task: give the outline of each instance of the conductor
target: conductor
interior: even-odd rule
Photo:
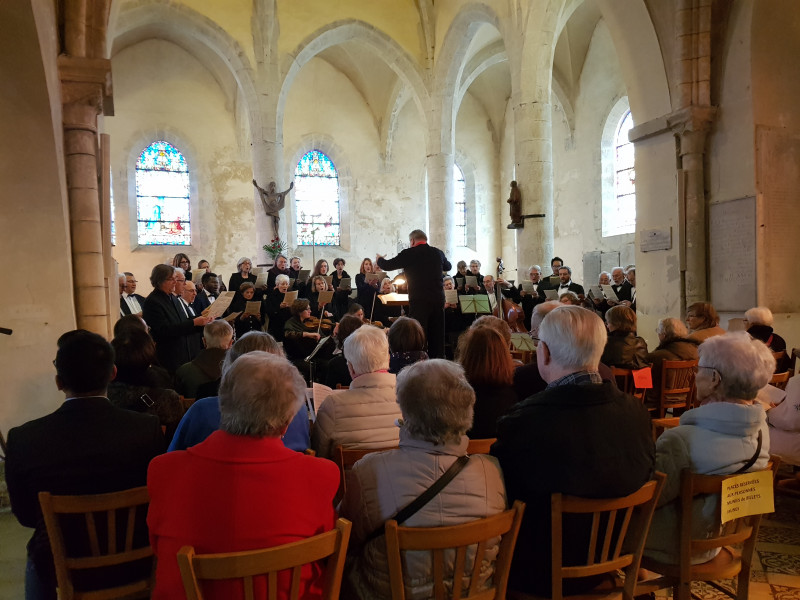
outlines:
[[[410,247],[402,251],[395,258],[387,259],[380,254],[376,254],[376,264],[385,271],[403,269],[408,284],[409,298],[409,316],[417,320],[425,331],[428,344],[428,355],[432,358],[440,358],[444,356],[444,294],[442,282],[442,273],[451,270],[451,265],[442,251],[428,244],[426,234],[420,230],[414,230],[409,235]]]

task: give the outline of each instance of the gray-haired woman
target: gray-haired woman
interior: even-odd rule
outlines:
[[[475,394],[465,378],[461,367],[452,362],[437,359],[415,363],[405,368],[397,377],[397,398],[402,414],[399,447],[393,450],[369,454],[354,466],[341,509],[341,516],[353,520],[352,545],[364,544],[348,577],[354,595],[362,599],[391,598],[385,543],[382,537],[368,540],[370,534],[426,490],[466,452],[468,440],[465,433],[471,427]],[[487,455],[473,455],[450,483],[426,505],[404,522],[407,527],[431,527],[459,524],[501,512],[506,509],[506,494],[500,469],[496,459]],[[433,581],[430,553],[407,552],[405,575],[410,597],[428,597]],[[497,549],[489,547],[486,558],[494,557]]]

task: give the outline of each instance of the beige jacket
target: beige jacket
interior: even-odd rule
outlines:
[[[380,536],[361,546],[369,534],[424,492],[466,451],[468,440],[464,435],[460,444],[437,445],[411,438],[401,429],[399,449],[368,454],[354,466],[351,479],[341,506],[340,515],[353,521],[350,546],[357,554],[351,564],[348,577],[352,591],[363,600],[391,597],[384,535]],[[499,513],[506,509],[506,495],[501,471],[496,458],[486,455],[472,455],[460,473],[436,496],[405,522],[405,526],[428,527],[460,524]],[[406,597],[410,600],[432,597],[432,566],[429,552],[407,552],[405,564]],[[493,572],[493,562],[499,548],[496,543],[489,545],[483,558],[482,578],[487,581]],[[467,566],[473,561],[473,554],[467,556]]]
[[[398,445],[399,429],[395,422],[402,415],[396,401],[395,390],[396,375],[386,372],[376,372],[359,376],[352,381],[349,390],[335,392],[327,397],[318,410],[311,443],[318,457],[330,458],[336,445],[351,445],[358,448],[378,448]]]

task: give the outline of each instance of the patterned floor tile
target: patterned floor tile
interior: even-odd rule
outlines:
[[[781,573],[796,576],[800,573],[800,555],[792,555],[761,550],[757,550],[762,565],[765,571],[769,573]]]

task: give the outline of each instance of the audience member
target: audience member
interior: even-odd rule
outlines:
[[[559,299],[559,303],[577,306],[581,306],[582,304],[581,300],[575,292],[567,291],[560,294]]]
[[[771,454],[780,456],[783,463],[800,467],[800,377],[791,377],[786,388],[786,395],[782,402],[767,412],[767,418],[769,426],[770,448]]]
[[[169,451],[184,450],[205,440],[210,434],[219,429],[220,418],[219,397],[215,396],[201,398],[194,402],[181,420],[169,447]],[[222,367],[223,375],[240,356],[255,351],[266,352],[283,357],[283,350],[273,337],[263,332],[249,332],[235,342],[225,357]],[[308,412],[302,406],[292,421],[282,439],[285,447],[301,452],[310,447]]]
[[[364,321],[354,315],[344,315],[337,326],[334,335],[336,339],[339,353],[334,355],[328,362],[327,374],[325,384],[335,390],[338,384],[344,387],[349,387],[352,380],[347,364],[346,357],[344,353],[344,342],[353,332],[364,324]]]
[[[701,343],[707,338],[718,335],[723,335],[727,332],[719,326],[720,318],[711,303],[705,302],[695,302],[687,307],[686,323],[691,332],[689,338]]]
[[[353,597],[365,600],[391,597],[385,541],[381,536],[373,536],[373,531],[383,532],[384,523],[416,498],[465,455],[468,441],[465,432],[471,426],[474,395],[459,366],[448,361],[435,359],[416,363],[403,370],[397,378],[397,400],[403,416],[398,449],[368,454],[352,468],[352,484],[348,485],[342,504],[341,515],[353,521],[351,548],[360,548],[348,577]],[[502,512],[506,507],[503,477],[495,459],[489,456],[477,454],[469,457],[454,479],[431,500],[405,521],[404,525],[414,527],[434,527],[460,524]],[[430,553],[408,552],[404,573],[408,598],[430,598],[433,581]],[[497,541],[486,547],[485,555],[479,558],[486,565],[481,571],[481,587],[491,576]]]
[[[755,307],[746,311],[744,320],[747,327],[747,332],[752,337],[765,343],[770,350],[775,353],[786,350],[786,344],[784,339],[779,335],[775,333],[772,327],[773,323],[773,315],[770,309],[766,307]],[[784,356],[776,366],[776,372],[783,372],[788,370],[790,361],[789,356]]]
[[[462,337],[459,349],[458,362],[462,365],[467,380],[475,392],[474,416],[472,427],[466,432],[469,438],[496,438],[497,419],[508,412],[518,399],[513,387],[514,365],[505,339],[491,326],[473,326]]]
[[[66,398],[64,404],[53,413],[11,429],[8,434],[5,474],[12,511],[22,525],[35,530],[27,548],[28,561],[25,576],[25,598],[56,600],[56,579],[51,551],[38,497],[40,491],[61,495],[96,494],[123,490],[144,485],[149,461],[164,450],[164,440],[157,418],[113,407],[106,397],[107,386],[115,373],[113,348],[102,336],[83,330],[67,332],[59,338],[55,361],[56,385]],[[140,574],[127,572],[111,583],[96,570],[74,576],[78,590],[95,589],[99,586],[125,583],[124,576]],[[65,523],[67,537],[79,539],[86,526],[82,521],[78,524]]]
[[[497,440],[491,453],[499,458],[507,487],[509,504],[518,499],[527,503],[511,569],[509,585],[511,590],[550,596],[550,495],[555,492],[594,498],[610,498],[630,494],[646,482],[652,474],[654,453],[649,414],[637,399],[621,392],[610,382],[603,382],[598,372],[598,365],[607,337],[601,318],[581,307],[559,306],[545,316],[538,330],[540,340],[537,351],[539,371],[548,385],[545,390],[519,403],[498,422]],[[573,522],[565,519],[565,564],[575,564],[586,557],[578,542],[589,534],[582,518]],[[570,580],[577,589],[565,584],[565,593],[583,592],[582,585],[592,581]]]
[[[601,360],[606,365],[627,369],[641,369],[649,366],[647,359],[647,345],[644,339],[636,335],[637,321],[635,312],[627,306],[617,305],[608,310],[605,317],[608,330],[608,336],[606,346],[603,352]]]
[[[126,332],[132,330],[140,330],[149,333],[149,328],[142,318],[142,317],[134,314],[130,314],[122,317],[115,322],[113,332],[114,337],[117,337]]]
[[[129,410],[151,414],[158,417],[161,426],[165,428],[165,436],[168,443],[171,439],[178,424],[185,411],[178,395],[171,387],[170,378],[164,369],[153,365],[156,355],[155,344],[150,336],[144,331],[133,329],[113,339],[111,343],[115,354],[116,377],[108,384],[107,395],[110,402],[115,406]]]
[[[494,330],[501,335],[507,350],[510,350],[512,335],[511,329],[507,322],[499,318],[492,315],[483,315],[475,320],[470,326],[470,329],[481,327],[487,327]]]
[[[339,475],[334,463],[289,450],[280,439],[304,403],[305,383],[295,368],[284,358],[263,352],[252,352],[237,359],[225,372],[220,389],[220,428],[201,443],[185,451],[171,452],[153,461],[148,472],[148,488],[151,498],[148,515],[150,537],[157,562],[153,600],[170,600],[184,596],[176,555],[181,546],[192,545],[198,554],[234,552],[264,548],[300,540],[330,530],[334,524],[333,499],[339,484]],[[321,568],[304,568],[300,578],[300,597],[319,598],[321,593]],[[229,598],[241,593],[241,584],[231,580],[205,582],[204,591],[210,598]],[[259,597],[266,597],[266,577],[257,577],[255,593]],[[283,572],[277,582],[281,591],[287,591],[292,582],[288,572]]]
[[[753,402],[759,389],[767,385],[774,370],[775,359],[762,341],[753,340],[742,331],[709,338],[699,346],[699,368],[696,379],[697,395],[701,405],[684,413],[680,419],[680,426],[666,431],[656,441],[656,469],[666,474],[667,479],[659,500],[659,507],[654,515],[644,554],[662,562],[676,564],[679,556],[678,546],[680,474],[685,468],[701,474],[731,474],[766,468],[770,452],[769,432],[763,407]],[[695,499],[693,509],[694,528],[693,537],[704,537],[716,534],[719,529],[719,495],[704,495]],[[692,556],[692,563],[697,564],[712,559],[719,549],[701,553]]]
[[[176,392],[187,398],[198,398],[198,389],[201,385],[219,380],[222,374],[222,363],[233,342],[233,330],[229,323],[223,320],[217,320],[205,326],[203,334],[204,349],[191,361],[186,363],[176,370]]]
[[[396,445],[400,434],[394,420],[401,416],[395,397],[395,375],[388,372],[389,362],[389,351],[387,337],[382,330],[374,327],[360,327],[344,341],[344,351],[352,380],[349,390],[334,392],[317,408],[317,417],[312,438],[312,447],[319,457],[327,458],[331,456],[336,445],[345,444],[360,448],[377,448]]]
[[[685,325],[677,318],[667,318],[659,320],[656,331],[660,343],[655,350],[647,355],[646,361],[652,365],[652,379],[653,387],[648,394],[648,398],[653,401],[657,401],[660,394],[662,366],[663,361],[682,361],[698,359],[698,348],[699,342],[688,338],[688,332]],[[667,381],[667,385],[672,385],[672,381]]]
[[[398,317],[390,327],[387,335],[389,347],[389,373],[396,374],[406,366],[422,360],[428,359],[428,355],[425,350],[426,343],[425,334],[421,326],[417,320],[407,317]]]

